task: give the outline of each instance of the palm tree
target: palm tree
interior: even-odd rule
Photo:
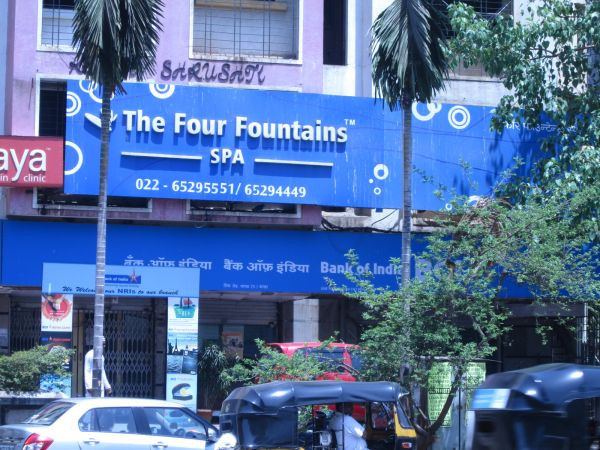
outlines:
[[[402,268],[401,279],[404,285],[410,278],[411,240],[411,216],[412,204],[411,193],[412,157],[412,116],[411,109],[414,101],[429,102],[436,93],[444,88],[444,84],[448,74],[448,64],[445,55],[445,33],[448,21],[446,17],[431,0],[395,0],[378,16],[371,28],[372,38],[371,44],[372,74],[376,96],[382,98],[391,110],[403,109],[403,135],[402,139],[403,161],[403,214],[402,237]]]
[[[76,0],[75,5],[75,12],[73,24],[73,46],[76,50],[75,60],[86,77],[101,87],[102,94],[100,158],[97,238],[94,315],[93,364],[93,396],[100,396],[102,391],[103,350],[102,343],[104,332],[104,309],[106,241],[107,185],[108,155],[111,109],[110,103],[114,93],[125,92],[122,83],[130,76],[135,76],[138,82],[154,72],[156,51],[159,39],[163,4],[162,0]]]

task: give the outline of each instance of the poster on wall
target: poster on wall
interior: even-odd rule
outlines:
[[[70,294],[42,294],[41,303],[41,331],[40,344],[47,346],[50,353],[57,347],[72,348],[72,328],[73,296]],[[71,393],[71,361],[66,359],[64,369],[70,374],[66,376],[59,376],[55,374],[49,374],[45,375],[41,378],[40,387],[41,391],[60,393],[66,397],[70,397]]]
[[[240,359],[243,358],[244,350],[244,326],[229,326],[227,325],[223,327],[222,336],[222,340],[223,352],[230,357],[236,357]]]
[[[174,401],[195,410],[197,399],[197,375],[198,353],[198,298],[186,297],[168,297],[167,326],[167,371],[166,394],[167,400]]]

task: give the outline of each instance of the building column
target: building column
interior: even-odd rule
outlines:
[[[317,342],[319,339],[319,299],[308,298],[310,299],[297,300],[293,302],[293,342]]]

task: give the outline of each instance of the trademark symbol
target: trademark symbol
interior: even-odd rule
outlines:
[[[356,123],[355,119],[344,119],[346,125],[349,125],[354,126]]]

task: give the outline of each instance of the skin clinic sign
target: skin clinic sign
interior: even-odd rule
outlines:
[[[61,187],[63,183],[63,138],[0,136],[0,186],[13,187]]]

